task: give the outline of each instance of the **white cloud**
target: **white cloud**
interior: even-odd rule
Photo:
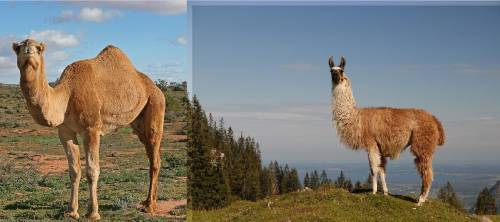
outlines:
[[[100,1],[82,2],[74,0],[70,2],[90,7],[107,6],[107,7],[123,9],[131,10],[146,11],[152,12],[163,15],[176,15],[181,14],[185,12],[187,8],[187,0],[179,0],[157,1]]]
[[[46,49],[44,55],[46,66],[46,70],[49,80],[53,80],[60,75],[60,67],[65,67],[67,64],[67,60],[70,56],[66,49],[78,46],[80,42],[77,36],[58,30],[32,30],[29,34],[22,36],[8,35],[4,36],[0,36],[0,82],[5,83],[18,83],[19,77],[19,71],[17,67],[15,54],[12,50],[12,43],[21,41],[27,38],[32,38],[38,41],[46,44]]]
[[[330,121],[329,107],[324,105],[300,105],[289,104],[285,105],[278,105],[264,106],[252,105],[254,108],[250,110],[246,107],[244,108],[240,105],[218,107],[212,113],[217,116],[221,116],[225,118],[252,120],[260,120],[291,121],[307,121],[305,122],[317,121],[321,122],[326,121]],[[210,110],[208,106],[206,110]],[[239,111],[243,109],[246,111]],[[259,107],[256,110],[255,107]]]
[[[61,51],[55,51],[51,53],[47,54],[47,56],[46,60],[53,61],[61,61],[65,60],[70,56],[65,51],[59,50]]]
[[[187,45],[187,39],[183,36],[179,36],[181,37],[176,38],[176,44],[181,45]]]
[[[0,82],[6,82],[13,83],[14,78],[17,82],[19,72],[17,68],[16,60],[15,58],[15,54],[12,50],[12,43],[16,41],[16,37],[11,35],[7,36],[0,36]]]
[[[27,38],[32,38],[40,42],[42,42],[50,46],[60,48],[74,47],[78,45],[79,41],[76,36],[75,36],[71,34],[67,34],[61,31],[57,30],[46,30],[36,31],[32,30],[29,35],[24,36]]]
[[[66,10],[61,12],[60,15],[52,19],[54,22],[59,23],[73,21],[95,22],[98,23],[110,20],[113,18],[118,17],[122,15],[120,11],[116,10],[104,10],[100,8],[94,8],[84,7],[77,13],[71,10]]]
[[[149,64],[145,70],[148,75],[154,79],[162,79],[171,82],[179,82],[186,81],[186,75],[185,66],[181,63],[169,63],[161,64],[156,63],[152,64]]]
[[[102,22],[110,19],[117,16],[120,16],[121,14],[119,11],[115,10],[111,10],[105,11],[99,8],[90,8],[84,7],[86,8],[82,8],[78,16],[79,19],[83,21],[96,22]]]

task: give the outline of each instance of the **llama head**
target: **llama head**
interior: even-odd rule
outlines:
[[[341,58],[341,60],[339,65],[337,67],[334,63],[332,56],[330,56],[328,62],[329,64],[332,81],[334,85],[335,86],[347,79],[348,78],[344,75],[345,59],[342,55]]]

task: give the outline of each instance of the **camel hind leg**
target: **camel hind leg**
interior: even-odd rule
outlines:
[[[155,212],[156,208],[157,193],[159,172],[161,167],[160,150],[160,146],[163,133],[163,126],[165,107],[165,102],[163,94],[162,95],[161,91],[150,96],[149,100],[145,107],[139,116],[131,125],[141,141],[145,146],[146,151],[150,164],[150,184],[147,199],[142,202],[145,211],[151,213]]]

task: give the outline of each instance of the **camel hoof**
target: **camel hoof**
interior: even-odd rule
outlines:
[[[90,220],[100,220],[101,218],[99,213],[95,212],[93,213],[88,213],[85,215],[87,219],[88,218]]]
[[[146,213],[152,213],[156,212],[157,206],[156,207],[156,202],[144,201],[141,203],[142,205],[143,206],[141,210]]]
[[[388,196],[388,192],[384,192],[383,194],[384,196]]]
[[[67,217],[72,218],[77,220],[79,219],[79,215],[77,211],[73,211],[69,212],[64,212],[64,217],[69,218]]]

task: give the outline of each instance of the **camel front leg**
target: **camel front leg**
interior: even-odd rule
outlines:
[[[86,174],[88,182],[89,190],[89,198],[88,211],[86,215],[89,219],[94,220],[99,220],[100,216],[98,212],[97,187],[97,184],[100,172],[99,161],[99,154],[100,134],[100,130],[91,128],[86,133],[84,141],[86,156]]]
[[[71,182],[71,195],[70,200],[68,206],[68,211],[64,213],[65,216],[74,218],[75,219],[79,219],[78,208],[78,196],[79,186],[81,175],[81,170],[80,155],[77,138],[75,133],[64,127],[60,127],[58,130],[59,137],[61,142],[63,146],[67,157],[68,163],[68,170]]]
[[[370,149],[368,153],[368,157],[371,171],[372,187],[372,193],[375,194],[377,193],[377,178],[380,172],[381,156],[379,152],[375,149]]]

